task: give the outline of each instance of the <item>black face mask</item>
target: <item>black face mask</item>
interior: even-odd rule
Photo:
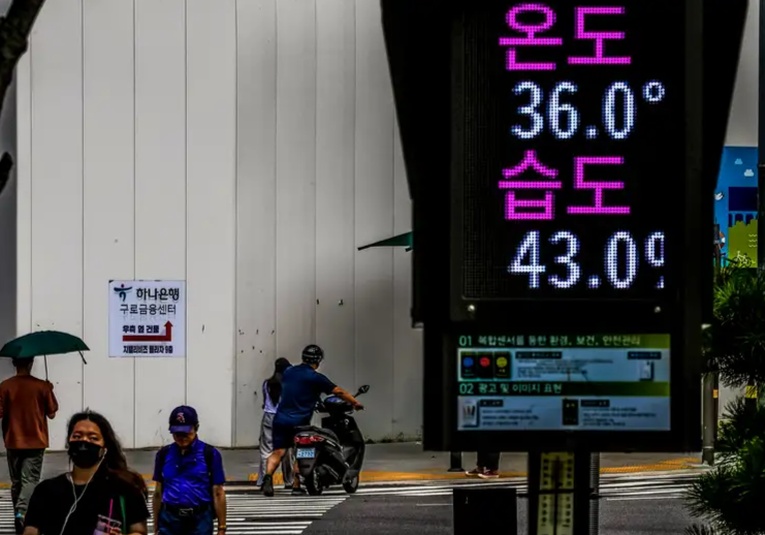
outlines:
[[[73,441],[69,443],[68,452],[70,458],[75,466],[86,469],[90,468],[97,464],[101,459],[102,455],[102,448],[100,445],[85,441]]]

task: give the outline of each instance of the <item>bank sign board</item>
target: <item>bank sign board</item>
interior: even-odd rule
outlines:
[[[109,357],[186,357],[186,288],[185,281],[140,280],[111,280],[108,287],[109,313]]]

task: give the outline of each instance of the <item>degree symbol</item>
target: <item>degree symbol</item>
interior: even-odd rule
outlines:
[[[654,80],[646,83],[643,88],[643,97],[646,102],[652,103],[656,103],[660,102],[664,99],[666,92],[664,85],[659,81]]]

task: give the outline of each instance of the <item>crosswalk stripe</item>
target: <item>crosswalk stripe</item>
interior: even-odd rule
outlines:
[[[600,492],[606,500],[610,500],[619,497],[627,498],[653,495],[658,497],[669,498],[677,498],[682,497],[692,481],[698,477],[698,473],[690,473],[671,476],[652,477],[643,475],[642,478],[622,476],[618,477],[602,478],[600,484]],[[511,480],[451,482],[447,484],[429,484],[410,486],[388,487],[360,487],[356,495],[373,496],[430,497],[451,495],[454,488],[472,488],[511,487],[522,493],[528,491],[525,479],[517,478]],[[340,495],[344,491],[338,489],[324,492],[330,495]]]
[[[300,535],[314,522],[348,498],[375,496],[426,497],[450,496],[455,487],[514,487],[520,492],[527,492],[526,478],[510,478],[495,481],[453,480],[447,482],[385,484],[361,486],[355,495],[349,495],[339,488],[326,489],[321,496],[291,496],[289,490],[277,489],[274,497],[268,498],[257,492],[255,487],[245,485],[227,488],[228,513],[227,517],[228,533],[239,535]],[[600,492],[606,501],[673,499],[681,498],[691,483],[699,476],[699,470],[687,473],[645,474],[621,474],[601,477]],[[0,535],[10,535],[14,534],[13,513],[9,489],[0,489]],[[153,520],[149,520],[149,533],[153,533]],[[147,505],[151,511],[151,499]]]
[[[309,497],[305,496],[291,496],[289,491],[278,489],[272,499],[259,494],[246,494],[227,491],[227,533],[239,535],[301,535],[314,521],[319,519],[330,510],[347,499],[347,495]],[[9,489],[0,489],[0,535],[14,535],[13,509]],[[153,533],[153,519],[148,520],[149,533]],[[151,497],[146,503],[150,511],[152,507]]]

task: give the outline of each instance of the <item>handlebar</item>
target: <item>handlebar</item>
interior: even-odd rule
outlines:
[[[323,400],[318,401],[315,408],[315,412],[324,412],[328,413],[335,412],[354,412],[357,410],[348,402],[337,396],[332,395],[327,397]],[[369,385],[362,385],[353,397],[357,397],[368,392],[369,388]],[[337,400],[328,404],[326,401],[331,399]]]

